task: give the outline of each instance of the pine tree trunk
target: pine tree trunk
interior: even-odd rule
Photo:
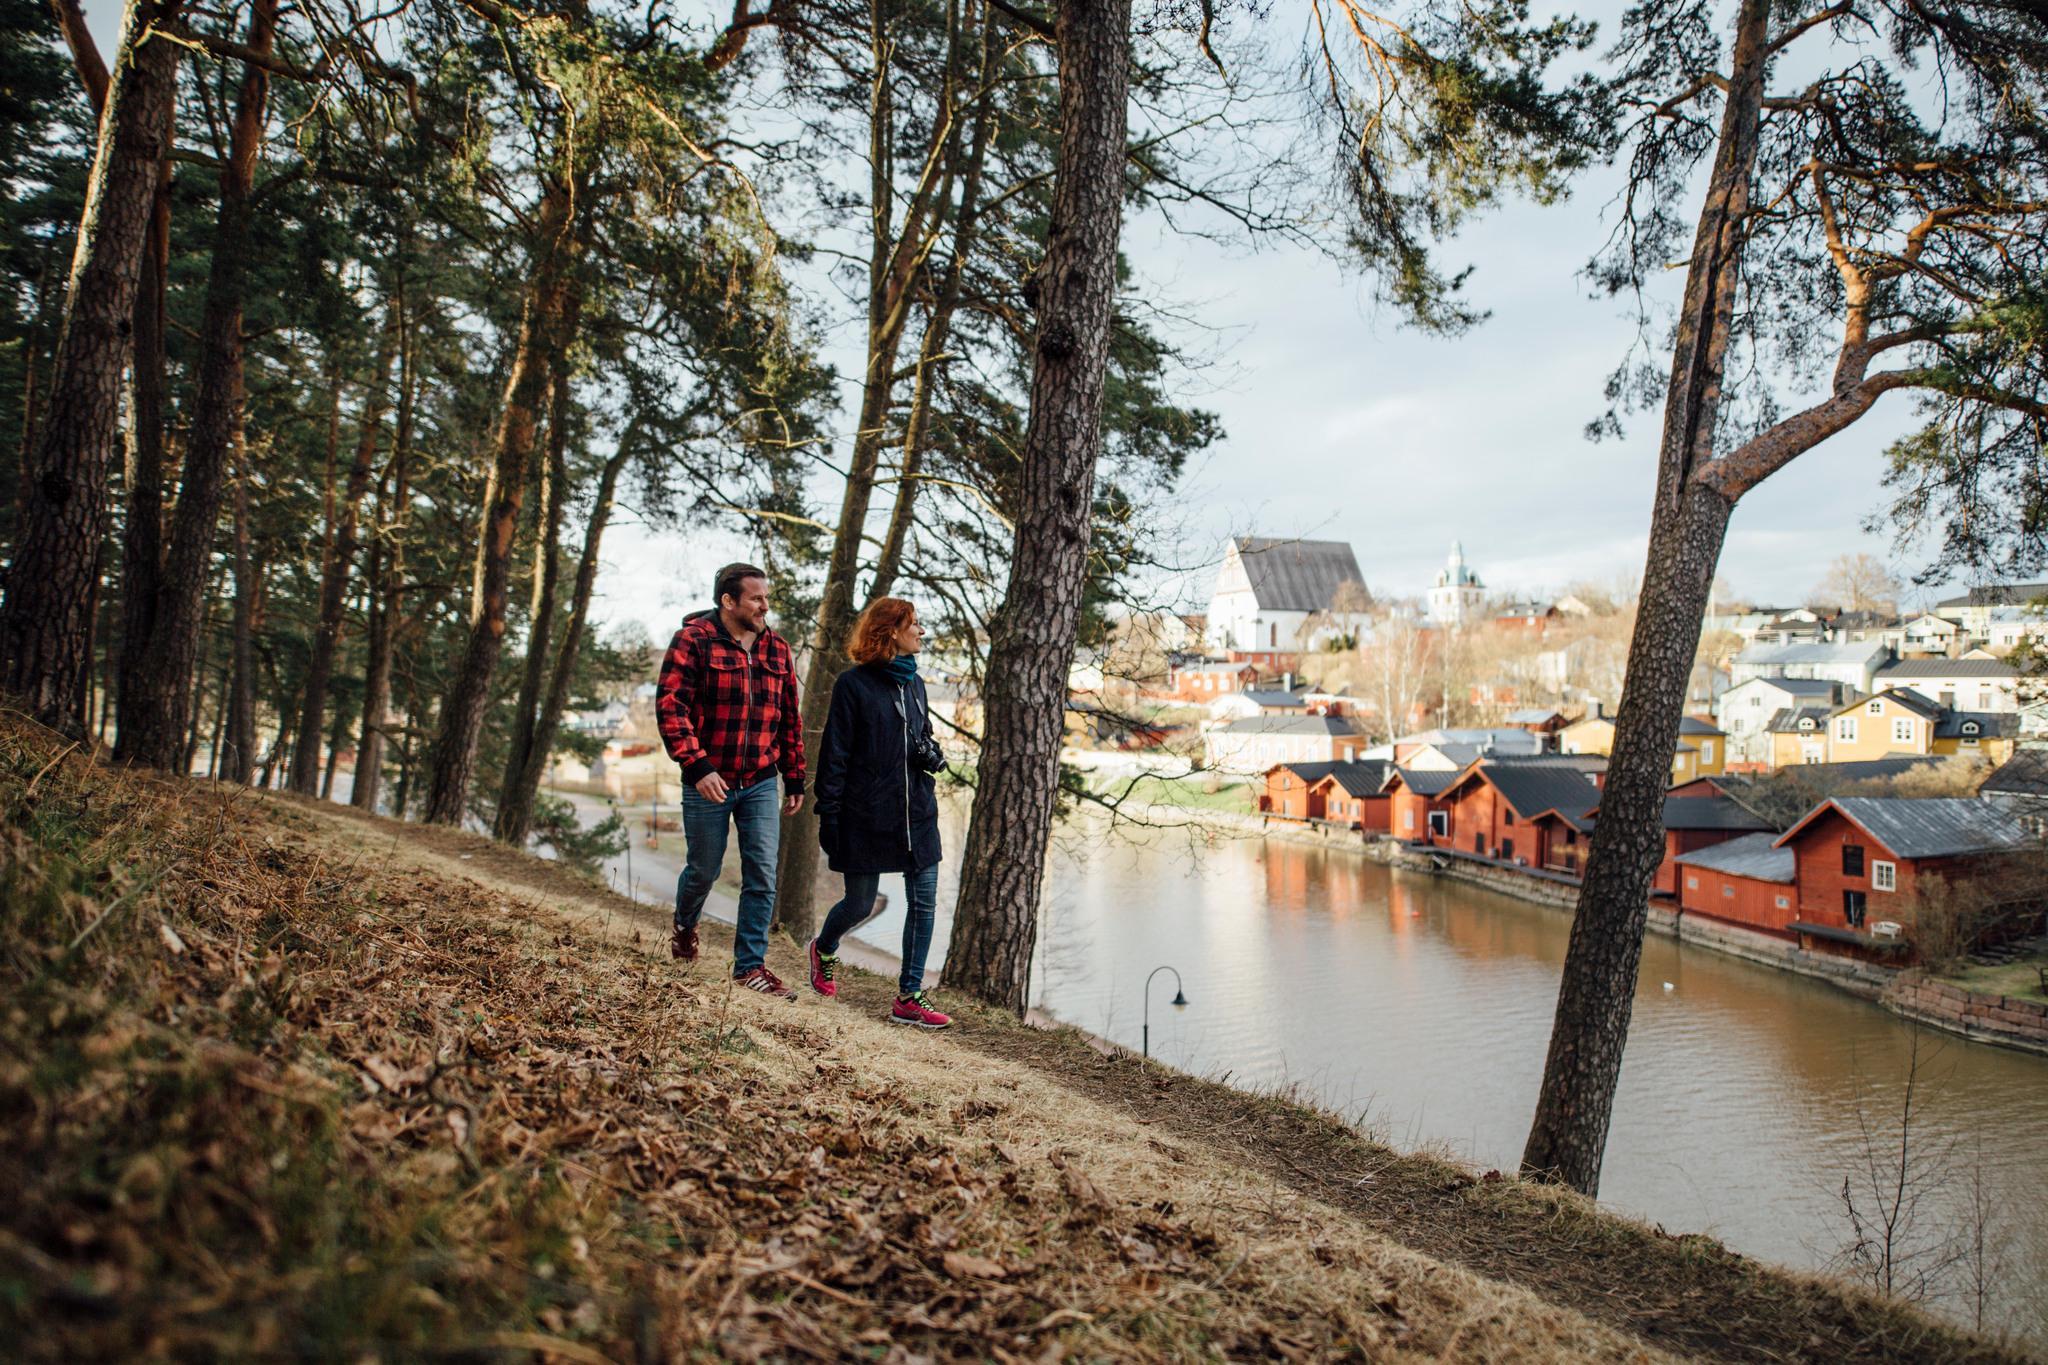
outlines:
[[[323,565],[319,620],[311,644],[299,739],[288,788],[305,795],[313,795],[320,780],[320,745],[330,680],[344,625],[347,591],[354,567],[362,503],[375,467],[379,436],[388,402],[387,392],[400,323],[396,306],[389,310],[363,404],[355,455],[339,505],[330,514],[329,546]]]
[[[179,46],[151,29],[175,16],[176,3],[130,0],[77,238],[49,398],[27,479],[25,508],[0,609],[0,692],[13,693],[39,721],[77,736],[89,660],[97,560],[108,522],[107,485],[119,420],[121,381],[130,353],[135,301],[155,192],[168,142]]]
[[[536,782],[547,753],[537,747],[540,707],[556,607],[560,561],[558,542],[568,486],[566,447],[569,394],[566,357],[555,358],[547,448],[544,506],[536,540],[536,584],[520,690],[516,702],[505,770],[501,778],[493,833],[498,840],[523,848],[531,822],[531,788],[519,799],[530,767]]]
[[[1729,93],[1707,197],[1700,217],[1675,344],[1644,581],[1597,825],[1569,942],[1538,1106],[1522,1161],[1523,1174],[1596,1194],[1631,1015],[1651,885],[1663,848],[1662,810],[1690,672],[1732,503],[1693,480],[1694,472],[1713,458],[1715,420],[1741,269],[1742,240],[1757,147],[1766,52],[1768,0],[1744,0],[1739,11]]]
[[[253,644],[257,607],[257,574],[252,553],[247,461],[245,444],[237,438],[238,466],[233,497],[233,568],[235,585],[225,749],[216,774],[223,780],[249,785],[255,760],[255,666]]]
[[[568,617],[535,728],[528,759],[517,780],[500,798],[500,814],[511,809],[514,822],[500,838],[522,846],[530,833],[534,801],[561,718],[565,713],[597,576],[600,551],[616,491],[617,483],[637,439],[638,416],[621,436],[618,446],[601,471],[598,490],[586,528]]]
[[[549,358],[565,349],[570,338],[565,313],[572,242],[568,185],[550,183],[542,204],[535,273],[507,385],[504,408],[495,436],[493,497],[480,542],[484,568],[480,604],[462,661],[444,701],[434,752],[425,820],[431,823],[459,825],[465,815],[492,677],[503,647],[513,548],[540,402],[547,393]]]
[[[1110,333],[1113,320],[1127,120],[1131,9],[1127,0],[1061,0],[1056,27],[1060,64],[1061,141],[1046,254],[1038,272],[1038,323],[1030,415],[1024,442],[1014,553],[1003,605],[995,617],[984,691],[984,729],[977,789],[962,866],[961,892],[945,973],[948,984],[1020,1013],[1026,1008],[1046,849],[1055,807],[1058,759],[1068,681],[1078,632]]]
[[[392,495],[388,505],[379,508],[379,533],[372,560],[371,585],[372,602],[368,633],[364,709],[351,805],[375,813],[381,791],[382,768],[386,751],[393,648],[402,607],[404,560],[403,536],[410,496],[409,470],[415,396],[411,335],[408,331],[401,340],[399,403],[390,473]]]
[[[154,662],[150,646],[162,576],[166,411],[165,301],[169,250],[170,182],[167,161],[155,195],[135,310],[131,392],[132,436],[126,482],[127,507],[123,528],[122,581],[122,626],[116,693],[119,710],[125,716],[134,698],[147,689]]]
[[[199,341],[200,356],[183,475],[149,644],[150,668],[137,684],[132,711],[124,704],[116,757],[162,769],[176,766],[189,723],[189,686],[199,652],[205,613],[205,597],[228,461],[243,402],[243,306],[246,289],[251,190],[262,141],[269,78],[265,68],[245,62],[226,161],[221,170],[219,199]],[[253,0],[245,44],[267,57],[274,37],[278,0]]]

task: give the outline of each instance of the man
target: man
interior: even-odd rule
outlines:
[[[698,918],[723,862],[730,823],[738,827],[742,866],[733,976],[741,987],[790,1000],[798,995],[765,966],[767,935],[775,904],[779,817],[796,814],[804,799],[805,769],[798,690],[790,648],[767,624],[768,584],[764,571],[747,563],[722,568],[715,577],[715,609],[690,614],[673,638],[660,670],[656,699],[657,724],[669,756],[683,769],[682,811],[687,860],[677,888],[671,949],[675,959],[694,963],[699,954]],[[777,800],[778,772],[784,796]]]

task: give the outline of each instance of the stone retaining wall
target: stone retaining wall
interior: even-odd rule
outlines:
[[[1977,1040],[2048,1054],[2048,1003],[2019,997],[1976,994],[1946,982],[1930,979],[1917,972],[1907,972],[1894,981],[1881,997],[1883,1005],[1901,1016]]]

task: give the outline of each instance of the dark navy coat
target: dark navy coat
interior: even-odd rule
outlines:
[[[921,677],[900,681],[883,665],[859,665],[842,672],[835,681],[813,777],[821,845],[834,872],[871,874],[914,871],[938,863],[942,857],[933,771],[944,764],[937,757],[925,687]]]

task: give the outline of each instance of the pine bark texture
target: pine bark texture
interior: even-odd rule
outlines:
[[[541,206],[535,270],[496,435],[492,479],[493,493],[478,546],[482,573],[476,612],[465,653],[444,701],[431,772],[425,818],[428,823],[459,825],[466,812],[491,682],[503,648],[514,545],[539,410],[548,390],[550,358],[566,344],[564,318],[572,244],[567,183],[550,183]]]
[[[1123,190],[1130,47],[1129,0],[1062,0],[1055,23],[1060,65],[1061,142],[1045,258],[1038,271],[1038,319],[1030,415],[1024,441],[1014,553],[1005,598],[994,623],[984,687],[984,729],[977,791],[965,850],[959,904],[945,971],[948,984],[1020,1013],[1026,1008],[1046,850],[1056,803],[1058,758],[1068,681],[1079,626],[1115,289]]]
[[[131,441],[126,483],[127,506],[122,532],[121,635],[116,684],[119,714],[125,716],[150,685],[154,662],[150,646],[163,569],[166,406],[165,308],[169,249],[170,188],[167,163],[155,196],[135,308],[131,390]]]
[[[1570,937],[1538,1106],[1522,1161],[1523,1174],[1596,1194],[1631,1015],[1651,886],[1663,846],[1662,809],[1688,681],[1733,501],[1698,476],[1714,457],[1715,420],[1741,272],[1744,223],[1757,151],[1766,51],[1768,0],[1743,0],[1715,162],[1698,227],[1674,349],[1644,580],[1598,822]]]
[[[184,736],[190,725],[190,685],[203,634],[206,595],[231,445],[240,426],[244,360],[242,332],[253,180],[262,144],[269,76],[263,65],[245,62],[220,189],[199,342],[200,356],[183,474],[149,640],[150,667],[137,679],[131,705],[125,697],[116,755],[124,760],[176,771],[182,765]],[[245,42],[253,52],[267,57],[274,40],[277,0],[254,0]]]
[[[312,796],[321,780],[319,747],[332,673],[343,630],[347,592],[353,573],[359,537],[361,509],[375,467],[380,433],[388,405],[387,392],[400,323],[394,307],[383,330],[361,414],[356,449],[339,506],[334,510],[328,550],[323,562],[319,620],[311,644],[298,743],[287,787],[295,792]]]
[[[14,694],[37,720],[74,736],[83,735],[98,550],[107,531],[109,470],[118,428],[122,376],[129,357],[142,257],[168,137],[180,47],[153,30],[174,18],[176,5],[134,0],[127,10],[75,248],[49,396],[25,482],[23,517],[0,613],[0,691]]]

